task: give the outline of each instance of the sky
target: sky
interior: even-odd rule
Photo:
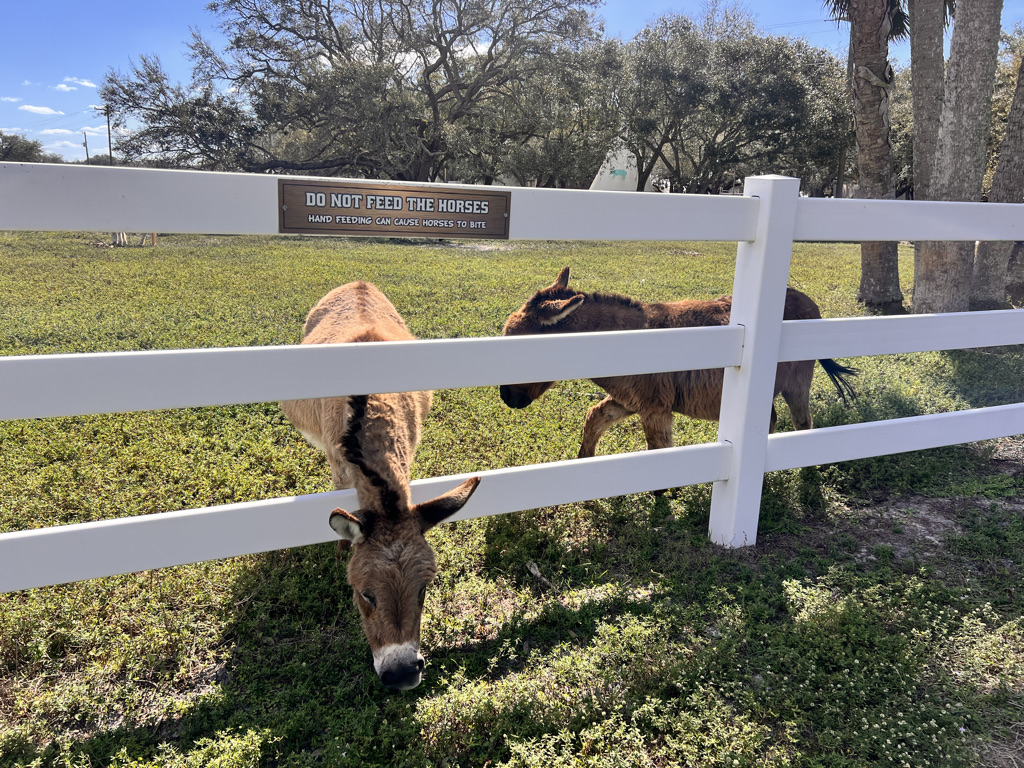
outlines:
[[[174,0],[166,4],[132,0],[96,0],[85,5],[64,0],[6,3],[4,44],[0,47],[0,132],[17,133],[42,142],[46,151],[58,153],[68,160],[85,159],[83,141],[87,141],[90,154],[107,153],[106,122],[94,107],[98,105],[97,88],[109,71],[127,72],[141,54],[157,55],[173,81],[187,81],[192,67],[185,54],[192,26],[216,44],[222,41],[215,16],[205,9],[207,0]],[[749,0],[740,3],[769,34],[803,38],[844,57],[849,30],[825,19],[821,0]],[[668,12],[700,16],[704,0],[608,0],[596,12],[604,21],[606,36],[629,39],[650,21]],[[1024,0],[1004,0],[1003,27],[1007,29],[1024,20]],[[910,58],[906,43],[892,50],[892,58],[905,62]]]

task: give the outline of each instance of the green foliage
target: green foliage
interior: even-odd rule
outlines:
[[[415,692],[388,695],[377,682],[343,570],[327,544],[0,595],[0,766],[499,766],[750,766],[979,765],[1010,746],[1024,696],[1024,598],[1018,581],[1024,558],[1019,476],[992,470],[992,446],[962,446],[768,475],[756,548],[723,551],[707,542],[710,486],[599,500],[439,526],[430,533],[441,572],[427,594],[423,627],[427,679]],[[733,244],[513,243],[502,245],[167,236],[156,249],[99,249],[86,234],[0,234],[0,354],[25,354],[296,343],[307,309],[334,285],[362,277],[382,287],[421,338],[497,335],[506,316],[568,263],[581,289],[623,292],[645,300],[719,296],[732,284]],[[283,419],[275,403],[0,423],[0,531],[8,531],[329,490],[326,462]],[[523,412],[504,408],[492,387],[438,392],[413,471],[418,478],[574,457],[585,412],[599,394],[590,382],[564,382]],[[1020,349],[1010,348],[857,359],[859,399],[844,407],[821,372],[811,393],[815,424],[824,426],[1021,401]],[[854,314],[860,252],[855,246],[797,244],[790,278],[832,317]],[[909,507],[926,494],[957,495],[930,539],[918,534],[927,514],[882,514],[876,502]],[[643,448],[641,427],[628,420],[610,431],[601,449],[609,453]],[[714,440],[715,425],[678,418],[677,443]],[[792,428],[783,405],[779,429]]]
[[[848,133],[834,128],[851,120],[842,64],[828,52],[789,38],[769,36],[758,31],[748,15],[711,4],[701,19],[671,13],[649,24],[623,48],[620,71],[615,79],[614,94],[623,125],[619,138],[637,163],[639,190],[652,174],[671,180],[673,191],[717,192],[729,189],[747,175],[763,172],[783,172],[803,178],[805,190],[820,195],[832,180],[839,157],[851,142]]]
[[[158,59],[143,56],[128,74],[110,73],[99,90],[119,125],[134,128],[117,143],[125,157],[193,167],[256,171],[289,170],[431,182],[467,173],[467,180],[493,179],[510,149],[533,148],[548,159],[576,163],[563,144],[581,152],[588,184],[608,147],[594,147],[607,137],[612,116],[581,99],[588,89],[570,87],[574,72],[587,79],[586,57],[573,53],[596,38],[589,13],[597,0],[553,0],[540,7],[512,0],[484,4],[457,0],[439,5],[402,0],[372,5],[352,3],[222,0],[208,4],[228,42],[222,53],[196,33],[188,48],[195,65],[189,85],[171,84]],[[551,66],[568,69],[551,79]],[[579,186],[577,168],[568,177]]]
[[[44,153],[42,142],[35,140],[29,140],[24,135],[0,132],[0,162],[63,162],[62,156],[55,153]]]
[[[189,84],[171,83],[159,60],[142,54],[126,73],[109,73],[99,92],[123,132],[116,150],[130,162],[221,170],[320,172],[324,174],[417,181],[454,180],[486,184],[501,179],[526,185],[587,188],[610,150],[620,141],[638,161],[641,189],[653,173],[671,181],[675,191],[707,192],[728,189],[748,174],[771,171],[801,176],[807,192],[819,195],[833,185],[836,165],[851,142],[850,132],[834,128],[851,120],[842,63],[829,52],[797,40],[762,34],[747,14],[712,3],[700,19],[673,14],[654,21],[627,43],[604,37],[592,14],[597,0],[554,0],[538,7],[515,0],[481,4],[459,0],[439,5],[400,0],[374,5],[238,0],[210,2],[229,44],[222,52],[196,34],[188,46],[194,69]]]

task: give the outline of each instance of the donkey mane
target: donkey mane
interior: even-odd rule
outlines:
[[[587,302],[613,304],[626,308],[639,310],[644,308],[644,303],[635,299],[617,293],[591,292],[584,294]],[[551,289],[537,293],[527,302],[527,307],[533,309],[545,301],[567,299],[577,296],[581,292],[568,288]]]
[[[400,496],[383,477],[366,462],[360,437],[363,427],[368,401],[368,395],[355,395],[349,397],[348,402],[351,412],[346,432],[341,440],[346,459],[357,467],[364,476],[379,493],[383,510],[389,518],[396,518],[400,511]]]

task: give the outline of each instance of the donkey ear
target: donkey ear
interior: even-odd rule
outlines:
[[[424,533],[461,509],[466,503],[477,487],[480,482],[481,478],[475,477],[469,479],[450,491],[432,500],[416,505],[413,511],[420,516],[422,529]]]
[[[543,302],[538,308],[541,315],[538,319],[541,325],[546,326],[554,325],[560,322],[577,309],[583,302],[585,298],[585,294],[578,294],[567,299],[559,300],[554,300]]]
[[[562,269],[551,288],[563,289],[568,287],[568,283],[570,274],[570,268],[567,266]]]
[[[354,514],[339,508],[332,511],[329,520],[329,524],[342,540],[339,544],[343,542],[357,545],[363,542],[372,530],[372,520],[364,512],[361,517],[358,512]]]

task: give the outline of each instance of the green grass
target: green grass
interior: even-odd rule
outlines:
[[[773,473],[766,480],[758,546],[724,551],[706,540],[711,488],[704,486],[569,505],[442,526],[431,534],[441,571],[427,598],[422,637],[428,665],[425,683],[407,695],[388,694],[377,683],[343,571],[329,544],[0,595],[0,765],[7,766],[888,766],[1010,765],[1024,722],[1024,495],[1015,440]],[[358,277],[378,284],[421,338],[497,335],[506,316],[568,264],[580,289],[622,292],[646,300],[717,296],[731,290],[734,244],[514,243],[488,248],[378,241],[167,236],[155,248],[105,249],[88,234],[0,234],[0,355],[297,343],[307,309],[330,288]],[[0,423],[0,532],[329,490],[326,462],[285,421],[274,403]],[[493,387],[438,392],[413,469],[418,478],[575,457],[585,411],[599,394],[590,382],[565,382],[523,412],[504,408]],[[824,426],[1024,401],[1020,348],[860,358],[856,403],[843,406],[820,370],[811,396],[816,425]],[[817,299],[825,316],[854,315],[860,253],[854,245],[806,245],[795,248],[791,282]],[[608,433],[600,450],[610,453],[643,448],[640,425],[629,420]],[[715,425],[677,418],[677,444],[714,440]],[[779,429],[792,428],[783,406]]]

